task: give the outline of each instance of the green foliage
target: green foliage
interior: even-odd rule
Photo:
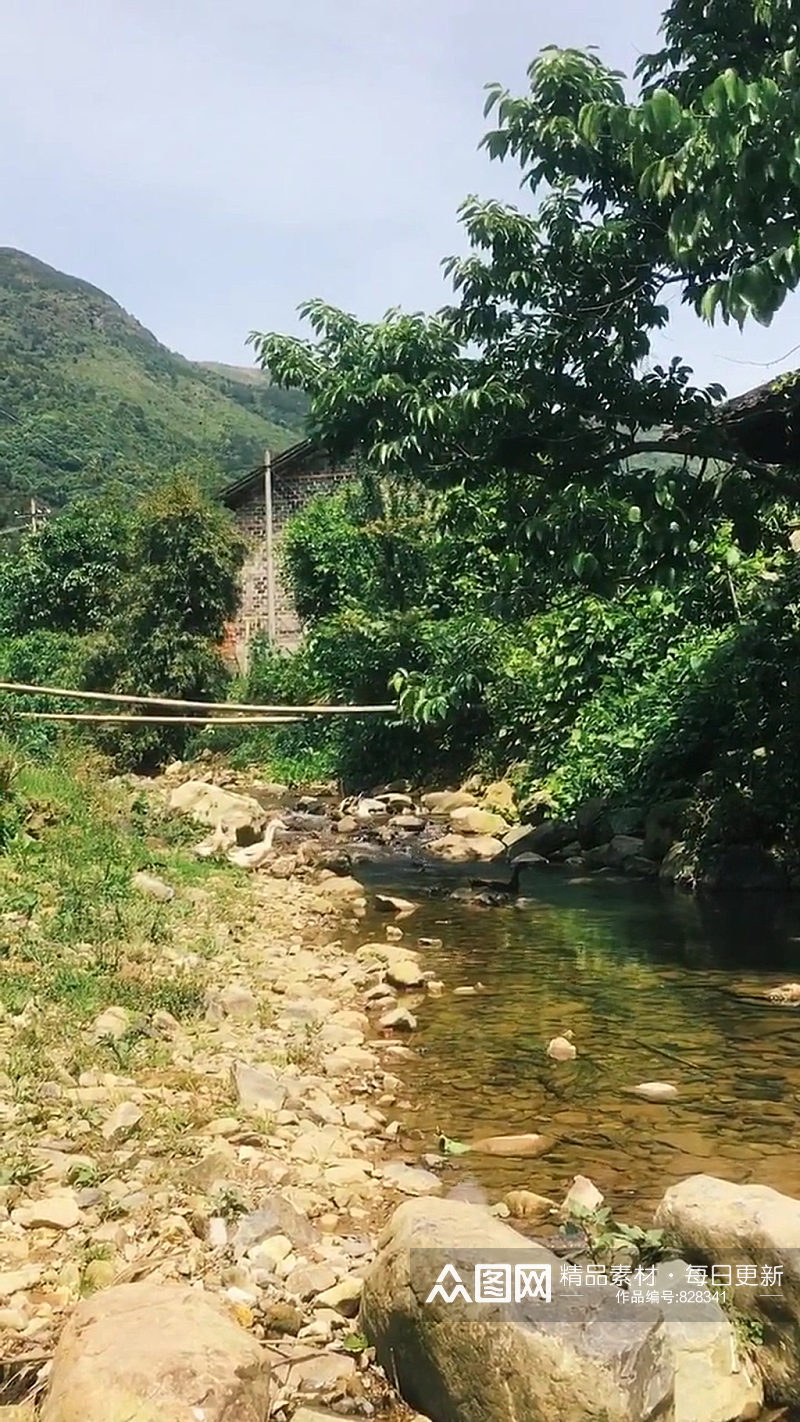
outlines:
[[[166,472],[188,467],[210,488],[260,462],[265,446],[278,451],[303,436],[305,401],[295,393],[279,391],[259,372],[192,363],[169,351],[104,292],[7,247],[0,250],[0,462],[11,478],[0,498],[0,525],[29,493],[56,507],[80,495],[116,490],[122,501],[158,483]]]
[[[24,537],[20,554],[7,579],[0,574],[0,608],[5,608],[5,621],[25,634],[0,640],[0,668],[6,681],[200,701],[224,699],[228,679],[218,650],[224,629],[238,602],[237,575],[245,552],[229,514],[187,480],[180,479],[162,486],[130,512],[108,515],[104,506],[82,505],[54,517],[37,533]],[[188,741],[188,728],[177,725],[98,731],[95,738],[123,766],[155,765],[171,754],[179,754]],[[86,710],[86,705],[34,695],[14,703],[18,710]],[[52,589],[54,614],[49,620],[41,589]],[[61,631],[40,630],[45,622]]]
[[[107,620],[109,604],[117,599],[120,577],[130,570],[131,560],[129,519],[111,504],[79,499],[58,517],[48,521],[37,535],[23,538],[17,555],[0,563],[0,633],[13,635],[42,628],[52,633],[84,634],[95,630]]]
[[[581,1236],[594,1263],[609,1266],[621,1254],[639,1267],[647,1267],[663,1258],[668,1248],[665,1232],[657,1229],[648,1230],[618,1222],[608,1207],[590,1210],[576,1204],[571,1209],[568,1219],[559,1231],[568,1239]]]

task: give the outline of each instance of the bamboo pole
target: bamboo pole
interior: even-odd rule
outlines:
[[[0,681],[0,691],[22,694],[35,694],[81,700],[101,701],[132,705],[148,705],[178,707],[206,711],[212,710],[295,715],[397,713],[396,704],[370,706],[325,704],[298,706],[273,705],[227,702],[219,703],[173,699],[161,696],[138,696],[123,694],[83,691],[65,688]]]
[[[276,600],[274,556],[273,498],[272,461],[268,448],[265,453],[265,548],[267,587],[268,637],[270,646],[275,646],[277,641],[276,624]]]
[[[235,725],[246,726],[256,724],[274,725],[289,724],[297,724],[301,718],[297,717],[259,716],[210,717],[156,716],[129,714],[76,713],[63,712],[12,711],[11,715],[18,719],[46,720],[63,722],[118,723],[209,726],[216,725]]]

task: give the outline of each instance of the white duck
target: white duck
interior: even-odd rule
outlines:
[[[285,822],[279,817],[270,821],[266,827],[262,840],[254,845],[230,850],[227,856],[229,862],[241,868],[249,870],[256,870],[265,863],[272,851],[273,840],[277,830],[286,828]]]

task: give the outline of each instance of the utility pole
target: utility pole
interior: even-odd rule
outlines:
[[[265,543],[267,590],[267,612],[268,634],[270,645],[274,646],[277,640],[276,629],[276,612],[273,525],[273,494],[271,453],[268,448],[265,452],[264,468],[265,488]]]

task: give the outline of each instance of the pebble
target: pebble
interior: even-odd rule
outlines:
[[[142,1117],[142,1111],[133,1101],[124,1101],[119,1104],[101,1126],[101,1134],[106,1141],[123,1138],[135,1129]]]
[[[417,1028],[417,1019],[407,1008],[397,1007],[383,1014],[379,1020],[379,1025],[385,1029],[412,1031]]]
[[[81,1216],[74,1194],[70,1192],[63,1195],[55,1195],[20,1207],[14,1210],[11,1216],[12,1222],[26,1228],[43,1228],[61,1231],[73,1228],[80,1222]]]

